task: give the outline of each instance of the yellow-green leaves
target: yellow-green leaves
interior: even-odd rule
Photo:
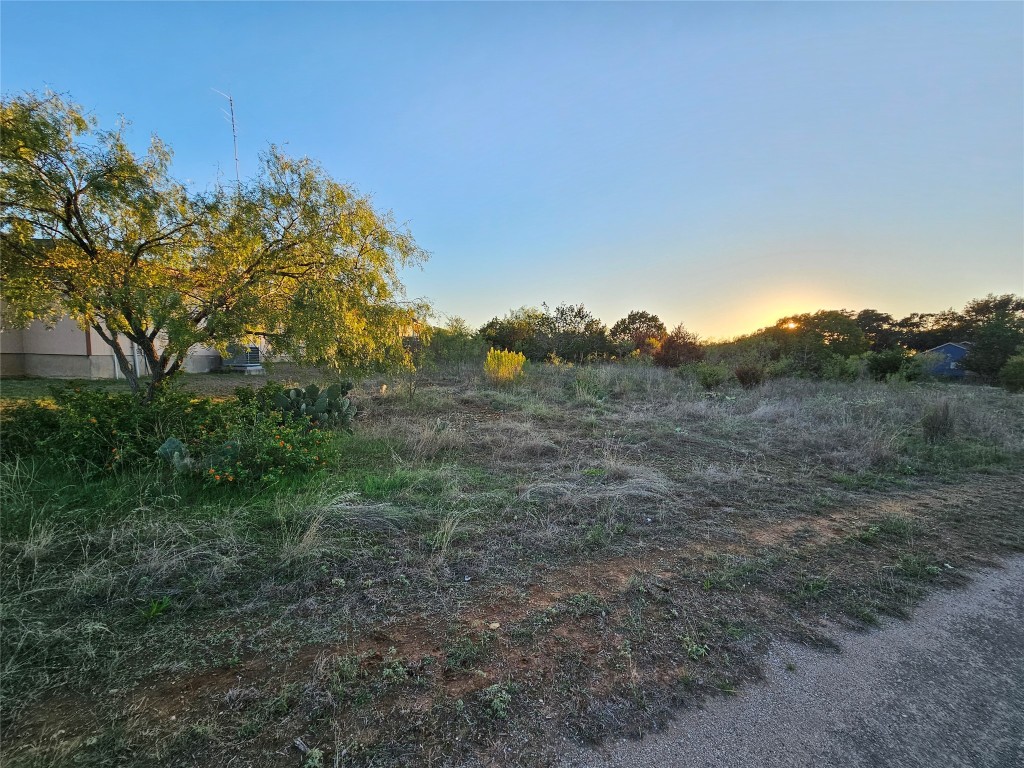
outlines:
[[[235,187],[195,196],[169,175],[170,148],[155,136],[146,155],[135,155],[124,140],[124,126],[104,132],[76,105],[59,96],[26,94],[3,103],[0,149],[0,235],[5,253],[0,273],[4,288],[5,321],[24,325],[37,316],[66,313],[82,324],[96,327],[114,348],[121,334],[138,345],[157,378],[174,373],[188,349],[199,343],[222,348],[233,342],[264,338],[278,353],[344,368],[387,367],[408,362],[400,338],[426,307],[404,303],[398,267],[426,257],[408,232],[350,187],[336,182],[312,160],[289,158],[274,146],[265,154],[258,177]]]

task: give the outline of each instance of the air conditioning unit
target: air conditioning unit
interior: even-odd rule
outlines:
[[[259,347],[255,345],[244,346],[240,345],[232,345],[228,350],[231,356],[224,361],[224,368],[231,371],[254,375],[264,374],[261,362],[261,355]]]

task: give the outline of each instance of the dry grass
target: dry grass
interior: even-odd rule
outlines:
[[[278,765],[285,753],[300,764],[295,739],[346,765],[550,764],[558,737],[589,739],[649,728],[677,706],[756,677],[761,648],[773,635],[813,639],[821,615],[856,623],[907,610],[929,585],[954,584],[963,570],[999,552],[1024,549],[1020,512],[1024,429],[1022,397],[980,387],[773,380],[758,388],[705,395],[671,372],[644,366],[534,367],[512,387],[494,389],[481,376],[424,378],[413,388],[377,379],[363,382],[356,394],[361,413],[354,437],[339,437],[340,464],[306,483],[255,494],[210,497],[152,475],[126,476],[80,493],[66,473],[18,461],[0,466],[4,524],[2,579],[5,763],[46,765],[74,752],[85,762],[131,765],[217,764],[228,753],[253,765]],[[952,433],[929,443],[921,425],[925,413],[947,399]]]

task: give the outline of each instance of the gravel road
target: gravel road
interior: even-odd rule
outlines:
[[[936,594],[919,606],[910,622],[891,621],[876,631],[836,635],[841,653],[827,653],[792,644],[776,644],[769,656],[765,683],[748,685],[738,696],[713,700],[703,709],[684,712],[664,730],[639,741],[617,741],[602,752],[576,751],[565,756],[562,768],[722,768],[828,766],[859,768],[1024,768],[1024,558],[1014,558],[1000,568],[979,573],[966,588]]]

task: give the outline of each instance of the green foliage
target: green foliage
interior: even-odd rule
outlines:
[[[87,472],[110,470],[149,462],[167,437],[177,434],[188,440],[198,441],[209,430],[223,429],[224,415],[208,400],[190,398],[189,394],[170,388],[161,391],[151,404],[143,404],[129,393],[112,393],[88,387],[52,387],[53,406],[38,404],[14,409],[4,424],[4,451],[19,455],[39,455],[70,463]]]
[[[432,329],[429,339],[423,345],[418,358],[414,360],[417,368],[433,369],[482,365],[488,348],[485,340],[471,330],[464,320],[455,316],[444,327]]]
[[[668,334],[665,326],[658,316],[644,311],[632,311],[626,317],[619,320],[612,326],[609,332],[610,341],[614,344],[618,353],[622,356],[626,356],[635,352],[645,356],[650,356],[660,345],[662,341]]]
[[[310,471],[327,463],[334,456],[333,439],[315,420],[319,415],[286,415],[265,407],[257,393],[244,402],[235,399],[220,402],[194,397],[173,388],[161,389],[151,403],[144,403],[129,393],[113,393],[86,387],[53,388],[53,406],[38,404],[14,408],[4,422],[4,457],[34,455],[74,467],[87,475],[165,464],[180,474],[194,474],[207,483],[273,482],[288,473]]]
[[[140,614],[143,619],[147,621],[157,618],[165,612],[171,605],[173,600],[168,596],[164,596],[160,598],[154,598],[144,607],[140,610]]]
[[[710,653],[710,648],[707,644],[698,642],[689,636],[686,636],[681,639],[683,646],[686,650],[688,656],[691,660],[698,661],[705,659]]]
[[[656,365],[669,368],[677,368],[682,365],[698,362],[703,359],[705,353],[698,337],[679,324],[665,337],[660,346],[653,354],[653,360]]]
[[[1011,392],[1024,392],[1024,354],[1017,354],[1009,358],[999,372],[999,381],[1001,385]]]
[[[560,304],[553,311],[543,304],[543,309],[525,308],[509,313],[505,318],[494,318],[481,328],[480,335],[491,347],[522,353],[531,361],[542,361],[551,355],[577,363],[607,355],[612,351],[605,326],[582,305]]]
[[[854,381],[859,377],[861,369],[859,358],[855,357],[845,358],[839,355],[830,355],[824,361],[822,365],[820,374],[823,379],[831,381]]]
[[[1015,353],[1024,346],[1024,318],[1008,314],[1000,314],[991,318],[979,327],[973,337],[973,344],[961,363],[962,369],[976,373],[991,381],[995,381],[1001,370]]]
[[[356,413],[356,408],[346,394],[353,388],[350,382],[334,383],[322,391],[316,384],[311,384],[304,388],[291,388],[285,391],[275,393],[272,401],[275,409],[294,420],[308,419],[309,428],[343,429],[351,432],[351,425]]]
[[[766,370],[761,364],[755,363],[743,363],[733,368],[733,374],[743,389],[753,389],[759,386],[763,383],[766,376]]]
[[[693,365],[692,370],[695,376],[697,383],[706,391],[712,391],[720,386],[728,380],[730,373],[728,369],[723,365],[704,362],[700,362]]]
[[[800,375],[801,371],[793,359],[787,356],[783,356],[768,364],[765,369],[766,374],[768,378],[774,379]]]
[[[480,337],[494,349],[502,349],[523,354],[528,360],[541,361],[546,357],[549,351],[544,332],[544,312],[538,308],[524,307],[508,313],[504,318],[495,317],[483,326],[479,332]]]
[[[202,479],[209,484],[243,484],[276,482],[288,474],[309,472],[324,466],[334,458],[335,450],[329,433],[312,427],[308,417],[294,417],[281,420],[276,413],[266,413],[256,405],[230,404],[226,427],[220,434],[211,434],[196,447],[201,458],[197,463]]]
[[[509,718],[512,699],[512,690],[509,685],[500,683],[489,686],[482,691],[482,698],[487,702],[489,713],[496,718],[504,720]]]
[[[510,384],[522,376],[527,357],[521,353],[504,350],[498,350],[491,348],[488,353],[484,365],[485,376],[492,382],[498,384]]]
[[[42,441],[47,435],[51,435],[59,428],[60,420],[57,410],[52,404],[38,401],[20,404],[3,410],[0,422],[0,433],[3,437],[0,441],[0,457],[5,459],[20,456],[36,455],[42,452]]]
[[[898,348],[899,336],[899,330],[892,315],[872,309],[866,309],[857,313],[854,320],[863,333],[872,351],[877,352]]]
[[[605,326],[581,304],[577,305],[560,304],[552,311],[545,306],[545,315],[544,330],[547,336],[548,352],[564,359],[579,363],[608,355],[612,351]]]
[[[928,380],[934,377],[932,370],[945,359],[941,354],[928,352],[919,352],[910,357],[905,363],[899,374],[890,378],[895,380],[916,381]]]
[[[875,380],[882,381],[901,374],[905,369],[910,357],[906,350],[896,347],[866,353],[863,357],[868,374]]]
[[[812,314],[795,315],[778,320],[774,327],[763,332],[779,344],[779,357],[789,357],[797,371],[802,374],[814,376],[821,375],[826,365],[831,363],[834,369],[834,355],[844,359],[867,352],[869,342],[855,320],[848,311],[823,310]]]
[[[179,368],[189,348],[202,343],[224,350],[229,344],[263,337],[277,353],[301,360],[347,368],[382,368],[408,363],[400,338],[424,308],[403,303],[399,269],[426,257],[409,234],[350,187],[335,182],[313,160],[288,158],[273,146],[263,156],[258,176],[246,183],[196,196],[169,175],[171,151],[156,138],[145,156],[134,155],[124,140],[125,126],[102,132],[80,107],[58,96],[26,94],[3,102],[0,136],[0,241],[4,254],[0,274],[4,287],[4,321],[22,327],[34,319],[55,320],[66,313],[83,328],[92,327],[112,349],[133,391],[141,385],[120,344],[123,338],[135,343],[153,372],[147,399]]]
[[[995,295],[991,294],[986,297],[972,300],[960,312],[950,309],[937,313],[914,313],[894,323],[898,343],[912,350],[924,351],[948,342],[974,342],[982,328],[993,321],[1010,320],[1019,324],[1024,320],[1024,298],[1013,294]]]

